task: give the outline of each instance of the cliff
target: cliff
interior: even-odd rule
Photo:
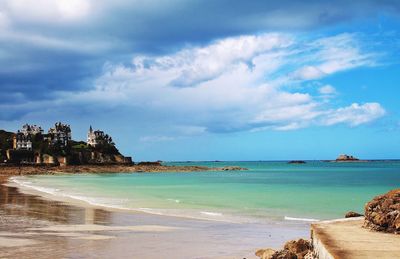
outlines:
[[[84,141],[69,141],[66,146],[61,143],[51,143],[44,138],[42,134],[37,134],[32,136],[32,150],[13,149],[13,141],[14,133],[0,130],[0,163],[4,162],[14,164],[59,165],[63,166],[68,165],[106,164],[132,164],[132,158],[123,156],[116,147],[114,143],[103,143],[95,147],[87,145]]]

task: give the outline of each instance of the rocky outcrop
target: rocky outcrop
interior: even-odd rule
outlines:
[[[359,217],[363,216],[363,215],[353,211],[349,211],[351,212],[347,212],[345,215],[345,218]]]
[[[281,250],[276,252],[269,258],[274,259],[298,259],[297,255],[294,253],[288,250]]]
[[[139,162],[138,165],[141,166],[160,166],[162,165],[161,162],[157,161],[153,162],[146,161],[144,162]]]
[[[377,196],[372,200],[365,205],[365,216],[364,227],[377,231],[400,234],[400,189],[396,189],[389,192],[383,195]]]
[[[81,151],[79,152],[73,152],[69,160],[69,164],[74,165],[78,165],[99,164],[130,164],[133,162],[132,161],[131,157],[126,157],[119,154],[110,154],[97,151]]]
[[[288,242],[284,245],[284,249],[283,249],[279,251],[274,251],[274,253],[272,249],[261,249],[257,251],[255,255],[262,259],[299,259],[312,258],[312,245],[310,241],[302,239],[296,240],[298,241],[293,240]]]
[[[359,161],[359,159],[354,157],[351,155],[342,154],[340,155],[339,155],[337,159],[335,160],[339,162],[346,161]]]
[[[312,248],[311,242],[307,240],[301,239],[300,239],[296,241],[293,240],[286,243],[284,247],[284,250],[287,250],[293,253],[297,256],[296,258],[300,259],[305,257],[305,256]]]

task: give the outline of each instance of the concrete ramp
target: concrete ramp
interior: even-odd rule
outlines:
[[[367,258],[382,259],[391,259],[400,258],[400,235],[391,234],[376,232],[363,228],[362,227],[364,219],[362,216],[357,218],[353,218],[336,220],[319,222],[311,225],[311,235],[314,248],[314,253],[321,259],[363,259]]]

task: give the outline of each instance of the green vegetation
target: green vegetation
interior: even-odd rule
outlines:
[[[78,141],[70,140],[67,146],[63,146],[62,143],[55,143],[51,144],[46,140],[42,134],[37,134],[32,136],[32,147],[34,152],[37,153],[46,154],[54,156],[70,156],[80,152],[90,152],[95,151],[106,154],[114,155],[118,155],[120,154],[110,136],[106,135],[101,139],[98,140],[99,144],[95,147],[89,146],[83,141]],[[0,163],[6,159],[6,151],[9,149],[13,149],[13,139],[14,133],[0,130]]]
[[[3,130],[0,130],[0,160],[1,162],[5,160],[6,158],[6,151],[7,149],[11,149],[13,146],[13,139],[12,139],[14,134],[12,132],[8,132]]]

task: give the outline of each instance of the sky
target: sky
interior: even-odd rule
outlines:
[[[400,158],[400,2],[395,0],[311,1],[298,1],[158,0],[138,1],[126,0],[1,0],[0,5],[0,128],[15,132],[25,123],[40,125],[46,130],[58,121],[71,124],[73,139],[84,140],[90,125],[111,135],[122,153],[133,157],[134,161],[153,160],[175,161],[198,160],[258,160],[333,159],[344,153],[367,159]]]

